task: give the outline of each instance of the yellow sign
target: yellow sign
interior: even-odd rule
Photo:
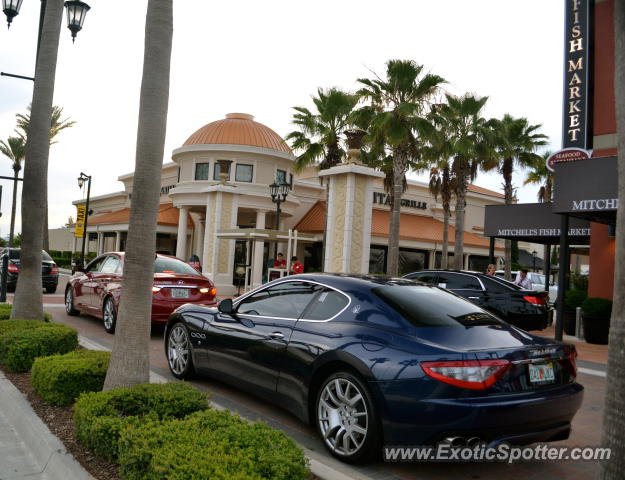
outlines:
[[[82,238],[84,235],[84,225],[86,213],[86,209],[85,205],[77,205],[77,213],[75,225],[75,237]]]

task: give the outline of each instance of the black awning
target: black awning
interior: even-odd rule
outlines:
[[[493,205],[486,205],[485,216],[485,236],[516,240],[542,244],[558,244],[560,235],[560,215],[552,213],[552,203],[535,203],[531,204]],[[587,220],[571,218],[569,228],[569,244],[589,244],[590,226]]]
[[[602,223],[615,224],[618,205],[618,186],[617,157],[600,157],[589,159],[556,164],[554,175],[554,192],[553,213],[567,213],[572,216]]]

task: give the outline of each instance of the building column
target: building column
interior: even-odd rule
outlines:
[[[324,260],[324,272],[367,274],[369,269],[369,262],[373,192],[373,184],[374,178],[383,178],[384,174],[373,169],[356,163],[348,163],[339,165],[319,172],[319,177],[326,177],[329,184],[328,216]]]
[[[470,254],[466,254],[464,257],[464,263],[463,261],[464,269],[465,270],[469,270],[469,260]]]
[[[187,255],[186,248],[187,241],[188,219],[188,207],[179,207],[179,219],[177,236],[176,257],[181,259],[186,260]]]
[[[254,243],[254,255],[252,261],[252,287],[255,288],[262,284],[262,277],[264,270],[263,257],[264,259],[264,242],[256,240]],[[265,229],[266,221],[266,211],[262,210],[257,210],[256,215],[256,229]]]
[[[203,254],[204,234],[205,223],[203,219],[198,218],[197,222],[196,222],[194,227],[194,231],[197,232],[195,236],[195,242],[193,250],[195,250],[191,253],[198,255],[200,258],[200,262]]]
[[[104,237],[102,232],[98,232],[97,235],[97,255],[101,255],[103,253],[104,241]]]
[[[74,256],[75,251],[76,253],[77,241],[77,237],[75,236],[73,236],[72,247],[72,259]]]
[[[437,250],[431,250],[430,252],[428,266],[427,268],[430,269],[435,269],[436,251]]]
[[[121,231],[116,231],[115,234],[116,234],[115,245],[115,251],[119,252],[121,249]]]

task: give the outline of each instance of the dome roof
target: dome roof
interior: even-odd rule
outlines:
[[[228,113],[225,119],[212,122],[204,126],[191,135],[185,142],[183,146],[195,145],[216,144],[245,145],[276,150],[288,154],[292,154],[291,150],[284,140],[276,133],[265,125],[254,121],[252,115],[240,113]]]

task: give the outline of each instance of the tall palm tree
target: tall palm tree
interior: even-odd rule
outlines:
[[[537,195],[539,203],[544,203],[551,202],[553,197],[553,173],[547,168],[546,164],[547,160],[551,155],[551,151],[546,151],[538,158],[531,159],[527,166],[530,168],[523,185],[536,184],[540,185]]]
[[[149,0],[147,9],[143,71],[138,122],[135,173],[127,245],[124,264],[124,278],[113,348],[103,390],[149,382],[149,344],[151,321],[153,270],[156,247],[156,224],[160,193],[160,185],[168,109],[170,66],[173,29],[173,0]]]
[[[15,229],[15,219],[16,209],[18,180],[17,179],[21,166],[26,154],[26,139],[22,136],[18,136],[16,137],[9,137],[6,144],[4,141],[0,141],[0,151],[12,161],[12,167],[14,171],[12,209],[10,221],[10,230],[8,246],[12,248]]]
[[[542,161],[542,157],[534,152],[538,147],[546,145],[547,136],[538,132],[542,125],[531,125],[526,118],[515,118],[506,113],[502,119],[489,119],[488,126],[490,133],[490,138],[495,150],[495,155],[492,162],[486,166],[486,170],[497,168],[504,178],[504,185],[505,204],[512,204],[514,200],[514,187],[512,181],[512,177],[515,167],[520,168],[526,167],[532,162]],[[511,279],[511,240],[505,240],[505,279]]]
[[[75,125],[76,122],[71,120],[69,118],[62,119],[63,113],[63,108],[53,104],[50,129],[50,146],[58,142],[55,139],[60,132]],[[17,122],[16,131],[18,135],[27,139],[31,118],[31,105],[28,105],[26,114],[16,114]],[[43,247],[45,251],[49,249],[48,211],[48,200],[46,195],[44,222],[42,226],[43,230]]]
[[[608,363],[604,412],[602,445],[611,449],[611,458],[607,461],[601,462],[600,479],[605,480],[616,480],[622,478],[625,465],[625,417],[623,416],[622,393],[625,389],[625,352],[622,347],[625,343],[625,298],[623,294],[625,288],[625,209],[625,159],[623,155],[625,151],[625,3],[616,1],[614,5],[615,53],[615,91],[617,138],[619,155],[618,160],[618,193],[621,200],[618,205],[616,228],[616,249],[613,305],[609,336]]]
[[[294,170],[300,172],[310,166],[316,166],[320,171],[340,164],[346,155],[341,143],[341,136],[345,130],[353,125],[351,118],[354,108],[358,102],[358,98],[354,95],[335,88],[326,89],[318,88],[317,96],[312,98],[316,111],[312,112],[306,107],[294,107],[295,111],[292,122],[298,129],[288,134],[286,140],[290,142],[293,150],[299,153],[295,160]],[[325,196],[326,200],[326,224],[323,235],[323,242],[326,246],[326,237],[328,217],[327,211],[329,195],[329,184],[326,184]],[[322,256],[322,265],[325,265],[325,247]]]
[[[48,173],[48,163],[50,144],[49,139],[58,48],[64,1],[60,0],[48,0],[42,27],[41,39],[35,75],[30,125],[27,140],[23,184],[22,205],[23,219],[26,215],[29,221],[22,221],[22,237],[21,264],[11,316],[13,318],[44,319],[41,274],[43,225],[44,221]]]
[[[441,269],[448,269],[449,230],[449,226],[451,213],[451,202],[453,195],[453,183],[449,161],[445,159],[439,161],[439,163],[430,169],[429,190],[437,201],[440,196],[443,209],[443,237],[441,257]]]
[[[484,126],[486,122],[482,116],[482,112],[488,98],[468,94],[458,97],[446,94],[446,104],[441,105],[434,114],[436,124],[445,132],[449,146],[449,153],[452,160],[450,168],[451,174],[450,185],[456,199],[455,214],[454,269],[463,269],[466,196],[469,184],[475,179],[479,165],[489,156],[489,147],[484,135]]]
[[[391,213],[389,223],[388,267],[388,275],[397,276],[399,267],[399,238],[401,198],[405,187],[405,174],[419,162],[419,150],[434,129],[426,117],[431,104],[445,79],[440,76],[423,72],[424,67],[411,60],[391,60],[387,62],[386,78],[358,79],[362,87],[357,93],[361,99],[371,103],[361,109],[361,118],[369,117],[368,126],[368,140],[374,150],[381,151],[387,146],[392,159],[392,180]]]

